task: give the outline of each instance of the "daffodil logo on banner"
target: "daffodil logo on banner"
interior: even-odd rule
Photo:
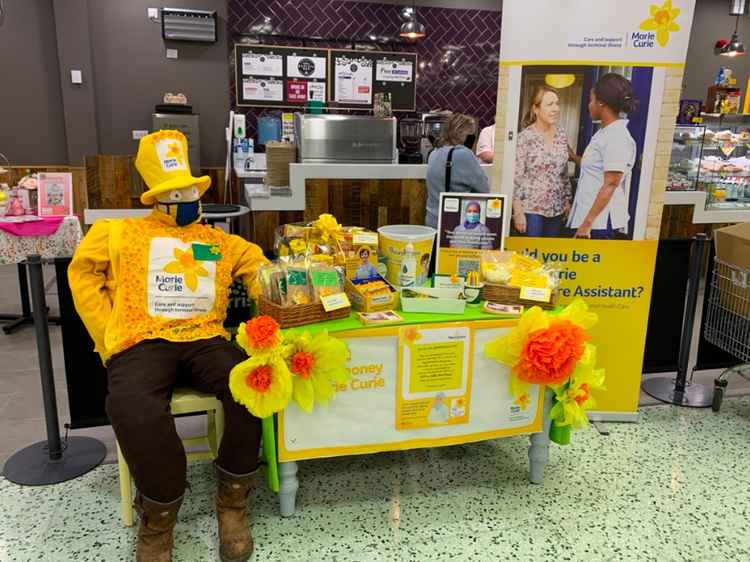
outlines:
[[[656,33],[656,41],[662,48],[668,44],[671,32],[678,32],[680,27],[675,20],[679,16],[681,9],[672,7],[672,0],[665,0],[661,6],[655,5],[650,5],[650,17],[642,21],[639,28],[644,31],[652,31]]]

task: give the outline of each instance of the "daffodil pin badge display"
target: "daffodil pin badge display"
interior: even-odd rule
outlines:
[[[538,307],[533,307],[523,314],[516,327],[503,336],[489,342],[485,349],[487,356],[510,368],[510,391],[516,403],[523,409],[528,402],[529,387],[533,384],[548,386],[555,394],[554,404],[550,412],[551,421],[550,438],[558,444],[567,444],[570,440],[570,430],[588,425],[586,412],[596,405],[591,391],[604,389],[604,370],[596,368],[596,348],[590,341],[588,330],[597,323],[597,315],[589,311],[583,299],[577,299],[560,311],[547,312]]]

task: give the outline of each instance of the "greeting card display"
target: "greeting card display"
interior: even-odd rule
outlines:
[[[72,214],[73,210],[72,205],[73,200],[72,193],[72,173],[40,173],[38,181],[38,212],[39,216],[66,216]]]

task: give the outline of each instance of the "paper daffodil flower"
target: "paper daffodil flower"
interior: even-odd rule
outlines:
[[[231,370],[229,380],[229,388],[235,400],[246,407],[253,415],[259,418],[265,418],[285,409],[292,395],[292,378],[286,363],[282,357],[276,355],[252,357],[238,364]]]
[[[345,384],[350,379],[350,375],[345,366],[348,354],[347,348],[343,341],[329,336],[325,331],[312,336],[307,332],[302,333],[290,332],[285,337],[286,356],[288,368],[292,375],[293,393],[293,398],[300,408],[307,412],[312,412],[315,402],[326,405],[335,394],[333,383]]]
[[[680,26],[675,21],[680,13],[680,8],[672,8],[672,0],[665,0],[661,6],[655,5],[650,5],[650,17],[642,21],[640,25],[640,29],[646,31],[656,31],[656,40],[661,47],[665,47],[669,40],[669,36],[670,32],[676,32],[680,30]]]
[[[281,339],[279,331],[280,325],[272,318],[266,315],[262,315],[240,324],[237,333],[237,342],[249,356],[260,353],[281,352]]]
[[[313,227],[320,231],[320,236],[324,241],[328,240],[329,236],[333,236],[336,232],[341,230],[341,226],[333,215],[325,213],[327,214],[321,214],[317,220],[313,222]]]
[[[595,314],[588,312],[588,308],[582,300],[576,299],[558,314],[545,313],[540,307],[531,307],[519,320],[518,324],[505,335],[488,343],[485,349],[486,355],[511,368],[510,382],[512,395],[517,398],[528,392],[529,384],[539,384],[556,385],[561,384],[569,378],[585,351],[585,343],[589,338],[586,330],[595,324],[597,319]]]
[[[550,417],[557,426],[570,426],[575,429],[588,425],[587,411],[595,407],[596,403],[592,395],[593,390],[604,390],[605,370],[595,368],[596,360],[596,348],[591,344],[586,344],[586,349],[573,374],[567,383],[553,387],[557,401],[550,412]]]

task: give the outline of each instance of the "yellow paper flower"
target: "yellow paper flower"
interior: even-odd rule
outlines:
[[[337,232],[341,230],[341,226],[333,215],[329,214],[321,214],[317,220],[313,222],[312,226],[320,232],[320,236],[323,241],[326,241]]]
[[[650,17],[642,21],[640,25],[640,29],[646,31],[656,31],[656,38],[658,43],[661,47],[665,47],[669,40],[669,36],[670,32],[676,32],[680,30],[679,25],[674,21],[680,13],[680,8],[673,8],[671,0],[665,0],[661,6],[655,5],[650,6]]]
[[[556,402],[550,412],[550,418],[559,426],[569,425],[575,429],[588,425],[587,411],[594,408],[596,404],[591,391],[598,390],[604,390],[605,370],[595,368],[596,360],[596,348],[591,344],[586,344],[584,355],[578,363],[575,370],[568,383],[551,387],[555,393]]]
[[[296,238],[289,241],[289,247],[294,255],[304,254],[307,248],[307,243],[302,238]]]
[[[511,329],[503,336],[489,342],[485,347],[485,355],[511,368],[509,382],[511,395],[517,399],[529,392],[530,384],[518,376],[526,346],[533,335],[541,331],[549,329],[552,322],[569,322],[587,331],[598,321],[596,314],[589,312],[586,303],[578,298],[573,301],[558,314],[547,313],[539,307],[532,307],[523,314],[515,328]]]
[[[184,251],[178,248],[174,248],[173,254],[176,260],[168,263],[165,267],[164,271],[175,274],[183,274],[185,278],[185,285],[192,291],[196,291],[198,284],[198,277],[204,277],[208,276],[208,271],[193,257],[192,248]]]
[[[291,374],[284,359],[277,355],[252,357],[238,364],[231,370],[229,380],[229,388],[235,400],[246,407],[250,413],[259,418],[265,418],[285,409],[292,395],[292,385]]]
[[[300,408],[307,412],[311,412],[316,402],[323,405],[327,404],[334,395],[334,383],[347,384],[351,377],[345,366],[348,355],[348,349],[344,342],[323,332],[312,336],[308,333],[289,332],[285,336],[285,349],[287,364],[292,375],[293,391],[293,398]]]

